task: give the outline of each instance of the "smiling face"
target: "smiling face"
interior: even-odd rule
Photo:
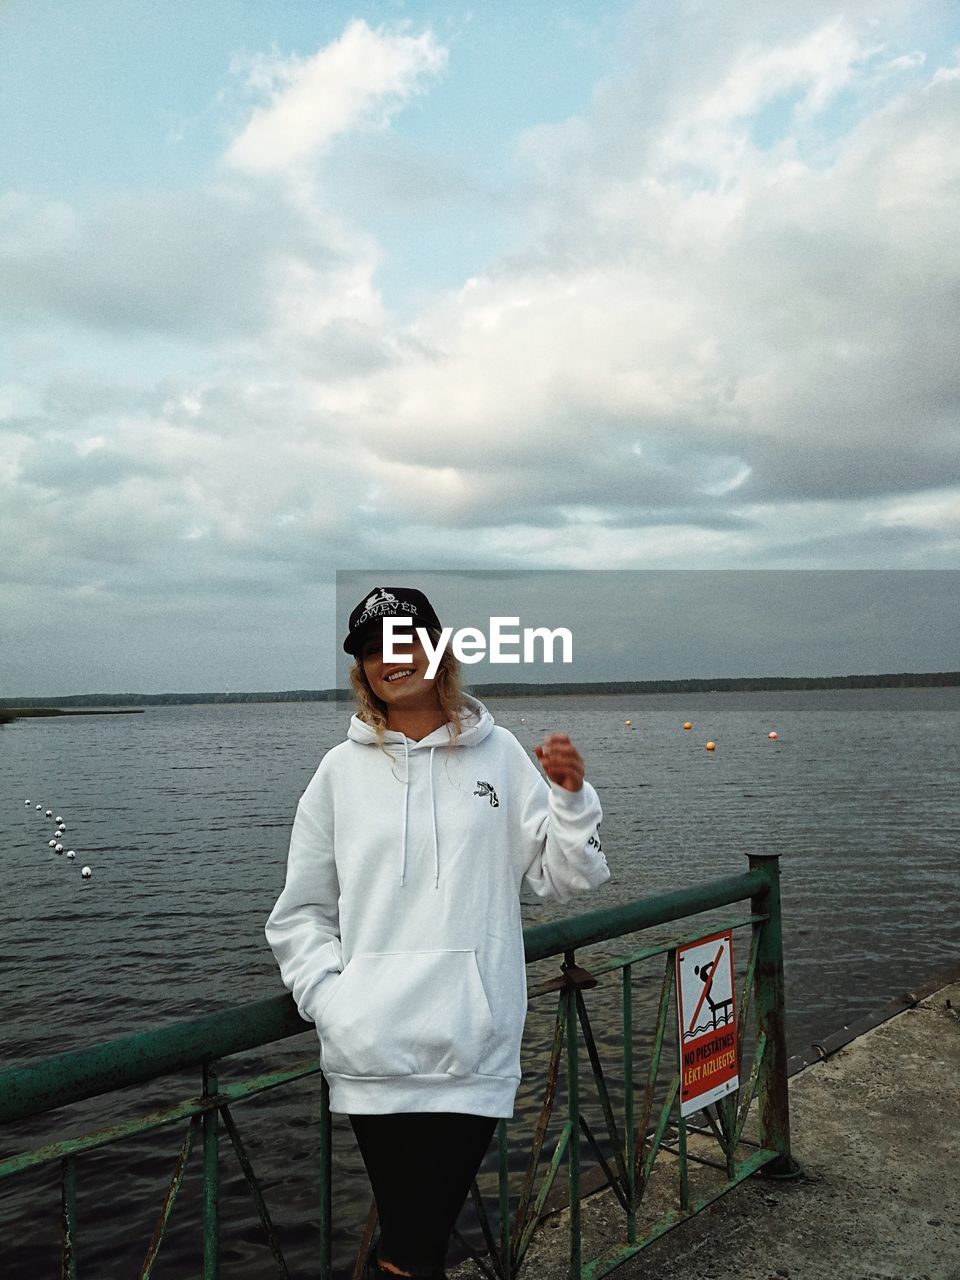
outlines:
[[[440,702],[435,681],[426,678],[429,662],[419,638],[413,636],[410,644],[395,644],[396,651],[409,655],[400,661],[387,663],[383,659],[382,635],[378,628],[365,641],[359,653],[365,677],[374,696],[386,706],[388,728],[401,728],[398,717],[404,720],[411,714],[440,716]]]

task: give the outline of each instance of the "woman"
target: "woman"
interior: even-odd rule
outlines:
[[[457,663],[448,650],[433,680],[427,678],[428,659],[418,639],[393,643],[411,657],[385,662],[382,642],[383,618],[398,617],[437,636],[441,624],[425,595],[410,588],[378,588],[352,611],[344,649],[356,659],[351,678],[359,705],[344,742],[328,751],[300,801],[291,837],[285,888],[267,922],[266,935],[302,1016],[317,1026],[333,1112],[348,1113],[371,1181],[380,1217],[380,1240],[368,1274],[441,1277],[449,1236],[500,1117],[511,1117],[520,1076],[520,1044],[527,1005],[520,891],[563,901],[610,878],[599,840],[600,805],[570,738],[553,733],[535,750],[547,782],[514,736],[496,725],[482,703],[460,692]]]

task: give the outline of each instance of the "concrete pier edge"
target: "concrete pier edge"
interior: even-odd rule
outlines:
[[[808,1051],[791,1056],[788,1060],[788,1074],[792,1077],[812,1064],[825,1060],[849,1043],[908,1009],[913,1008],[937,992],[960,981],[960,961],[911,989],[904,992],[888,1004],[842,1027],[821,1040],[812,1043]]]

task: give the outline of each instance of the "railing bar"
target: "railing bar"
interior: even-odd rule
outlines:
[[[668,1008],[675,967],[675,952],[671,950],[668,954],[664,968],[653,1048],[649,1065],[641,1118],[634,1144],[635,1154],[634,1160],[636,1180],[641,1197],[645,1188],[645,1181],[638,1176],[644,1161],[647,1136],[652,1112],[657,1076],[658,1076]]]
[[[619,1175],[611,1168],[590,1127],[585,1117],[581,1114],[580,1119],[580,1126],[593,1150],[606,1178],[606,1182],[617,1198],[625,1211],[628,1207],[627,1201]]]
[[[725,1140],[712,1113],[706,1108],[702,1108],[700,1112],[707,1120],[710,1132],[722,1150],[725,1150]],[[706,1132],[701,1129],[700,1132]]]
[[[74,1157],[68,1156],[62,1160],[61,1181],[62,1211],[62,1243],[61,1274],[62,1280],[76,1280],[77,1272],[77,1242],[76,1238],[77,1208],[76,1162]]]
[[[484,1203],[475,1180],[471,1187],[471,1195],[480,1226],[488,1249],[488,1255],[494,1267],[498,1280],[503,1280],[503,1276],[499,1249],[494,1237]]]
[[[734,1143],[738,1145],[758,1083],[764,1055],[766,1048],[766,1033],[761,1031],[755,1050],[751,1073],[746,1089],[742,1098],[740,1112],[737,1122],[734,1137]]]
[[[534,1234],[544,1206],[555,1181],[572,1132],[571,1122],[566,1121],[558,1139],[555,1150],[536,1201],[533,1213],[525,1228],[521,1239],[517,1257],[517,1268],[525,1254]]]
[[[698,940],[703,934],[702,926],[697,932],[684,936],[670,938],[659,944],[628,955],[591,963],[591,974],[597,976],[664,954],[668,951],[686,943]],[[769,918],[762,913],[712,924],[710,928],[717,931],[741,928],[751,924],[755,925]],[[554,977],[528,987],[528,999],[534,999],[557,991],[562,985],[562,978]]]
[[[753,926],[751,933],[751,945],[747,968],[744,977],[740,1001],[737,1012],[739,1020],[737,1051],[737,1062],[742,1062],[745,1033],[752,997],[752,991],[759,947],[761,925],[758,923]]]
[[[733,1181],[733,1186],[743,1181],[758,1169],[775,1158],[776,1154],[768,1149],[760,1149],[741,1164]],[[695,1201],[690,1207],[690,1214],[694,1214],[704,1208],[730,1189],[729,1185],[723,1185],[708,1192]]]
[[[653,928],[752,898],[767,888],[768,880],[764,872],[752,869],[746,873],[723,877],[684,889],[666,892],[625,905],[598,910],[524,930],[525,959],[529,962],[592,945],[612,938]]]
[[[688,1168],[687,1131],[685,1118],[681,1114],[678,1120],[677,1129],[677,1152],[679,1160],[680,1194],[680,1208],[685,1211],[689,1209],[689,1187]]]
[[[161,1245],[165,1230],[180,1188],[185,1169],[201,1122],[199,1114],[192,1116],[178,1156],[147,1252],[137,1280],[149,1280]]]
[[[219,1111],[215,1108],[205,1110],[202,1118],[203,1138],[203,1272],[204,1280],[219,1280]],[[214,1063],[205,1063],[203,1067],[203,1096],[207,1098],[217,1093],[216,1067]]]
[[[712,1136],[716,1137],[716,1133],[711,1133],[711,1129],[693,1125],[688,1122],[687,1127],[688,1134],[693,1133],[699,1136],[707,1137]],[[758,1150],[763,1149],[763,1143],[756,1141],[741,1136],[738,1145],[750,1146]]]
[[[470,1259],[487,1280],[499,1280],[498,1274],[487,1266],[483,1255],[468,1242],[455,1225],[452,1233],[453,1237],[458,1241],[467,1252]],[[360,1280],[360,1276],[355,1273],[352,1280]]]
[[[687,943],[697,941],[702,935],[702,928],[695,932],[666,940],[662,943],[625,956],[615,957],[600,963],[591,963],[590,972],[595,976],[658,956]],[[710,924],[711,931],[719,932],[754,925],[766,920],[769,916],[762,914],[755,914],[744,917]]]
[[[558,1003],[543,1103],[539,1115],[527,1168],[514,1220],[513,1245],[515,1249],[525,1228],[537,1172],[550,1119],[554,1108],[566,1023],[566,1004],[561,998]]]
[[[236,1154],[256,1207],[265,1236],[276,1265],[277,1274],[284,1280],[289,1280],[289,1273],[270,1216],[264,1197],[258,1183],[249,1157],[228,1107],[223,1105],[220,1109],[220,1114]]]
[[[580,1280],[598,1280],[621,1267],[626,1261],[640,1253],[649,1241],[645,1240],[642,1244],[633,1245],[617,1244],[608,1249],[605,1253],[585,1264]]]
[[[678,1092],[680,1077],[678,1072],[674,1077],[665,1100],[655,1135],[645,1159],[643,1177],[644,1187],[649,1180],[662,1138],[666,1129],[668,1119]]]
[[[721,1101],[728,1136],[727,1163],[728,1177],[733,1181],[736,1173],[736,1107],[733,1093],[726,1095]]]
[[[233,1102],[240,1101],[253,1094],[260,1093],[285,1085],[298,1079],[320,1074],[322,1069],[319,1056],[315,1056],[295,1066],[264,1074],[249,1081],[235,1084],[221,1084],[219,1094]]]
[[[622,976],[623,1059],[624,1065],[624,1141],[623,1158],[626,1176],[627,1214],[627,1231],[629,1244],[636,1241],[636,1192],[633,1145],[634,1137],[634,1115],[632,1078],[633,1074],[632,970],[632,965],[623,966]]]
[[[512,1272],[512,1246],[510,1230],[509,1194],[509,1159],[506,1118],[499,1118],[497,1126],[498,1154],[498,1188],[502,1268],[503,1272],[503,1280],[511,1280]]]
[[[572,1123],[567,1120],[560,1134],[543,1183],[534,1206],[535,1210],[535,1216],[539,1217],[559,1172],[561,1163],[572,1135]]]
[[[707,1166],[725,1173],[727,1164],[693,1153],[687,1147],[686,1156],[687,1161]],[[675,1145],[664,1140],[661,1144],[661,1150],[677,1156],[679,1160],[679,1144]],[[687,1134],[695,1131],[687,1127]]]
[[[39,1062],[0,1071],[0,1125],[131,1085],[147,1083],[162,1075],[195,1068],[198,1064],[274,1043],[312,1029],[299,1016],[291,996],[287,994],[234,1006],[195,1020],[183,1021],[45,1058]]]
[[[727,1122],[727,1116],[722,1104],[725,1099],[719,1099],[713,1105],[713,1111],[721,1136],[720,1143],[726,1157],[728,1153],[731,1135],[730,1134]]]
[[[613,1146],[618,1167],[619,1179],[622,1186],[626,1185],[626,1171],[620,1148],[620,1135],[618,1130],[594,1036],[582,992],[578,990],[576,994],[578,1016],[586,1045],[608,1134]]]
[[[329,1085],[326,1076],[322,1075],[319,1112],[320,1142],[320,1166],[318,1182],[320,1243],[319,1280],[332,1280],[333,1263],[332,1192],[332,1122]]]
[[[371,1202],[365,1222],[359,1249],[352,1273],[352,1280],[363,1280],[363,1276],[366,1269],[367,1259],[371,1249],[375,1230],[378,1219],[378,1211],[375,1197]]]
[[[242,1101],[265,1091],[319,1072],[319,1066],[308,1068],[299,1068],[284,1079],[260,1078],[270,1082],[262,1085],[252,1082],[257,1087],[225,1086],[208,1098],[191,1098],[159,1111],[116,1124],[75,1139],[68,1139],[10,1157],[0,1161],[0,1180],[48,1162],[95,1149],[121,1139],[149,1131],[223,1105],[226,1102]]]

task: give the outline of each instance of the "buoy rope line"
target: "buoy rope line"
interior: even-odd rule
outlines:
[[[77,855],[74,849],[64,850],[62,838],[67,828],[64,818],[60,814],[55,817],[52,809],[44,809],[43,804],[35,804],[35,811],[49,819],[53,819],[56,825],[54,837],[48,840],[48,846],[58,855],[65,854],[65,858],[70,861],[74,861]],[[93,874],[91,866],[85,865],[80,869],[80,875],[83,880],[90,880]],[[30,799],[24,799],[24,805],[29,808],[32,803]]]

